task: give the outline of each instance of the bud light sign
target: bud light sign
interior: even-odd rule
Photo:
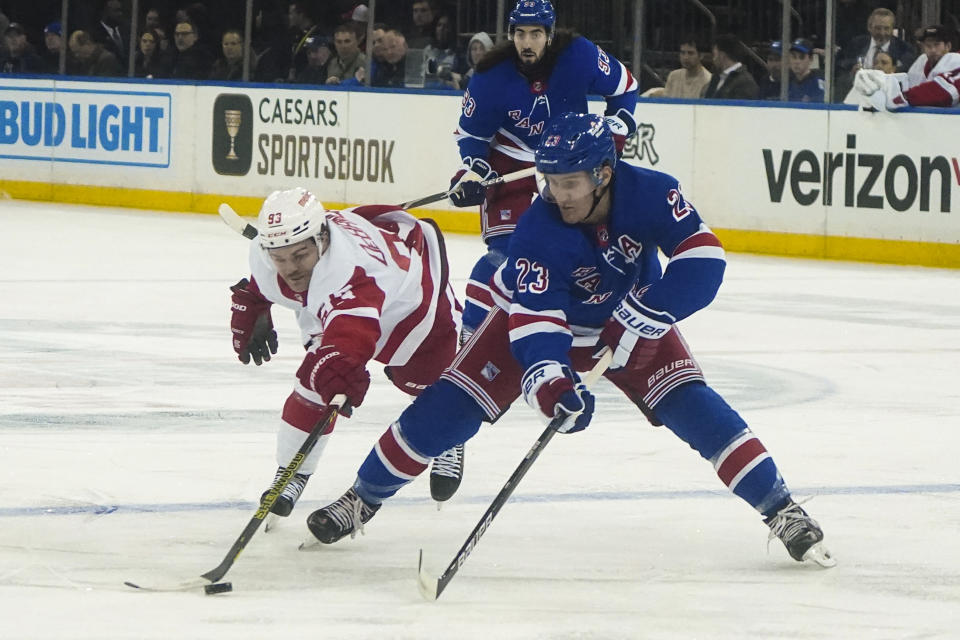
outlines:
[[[172,99],[169,93],[129,91],[93,90],[0,86],[0,158],[151,167],[168,167],[170,163],[171,110]]]

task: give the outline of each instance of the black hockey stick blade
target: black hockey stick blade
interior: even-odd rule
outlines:
[[[257,237],[259,232],[255,226],[245,221],[235,211],[231,206],[225,203],[221,203],[218,208],[218,213],[223,220],[228,226],[247,238],[252,240]]]
[[[318,439],[336,419],[340,411],[347,406],[347,398],[341,394],[334,397],[321,417],[281,475],[262,498],[257,510],[218,566],[193,580],[177,583],[151,585],[126,581],[125,586],[144,591],[187,591],[219,582],[226,574],[269,514],[274,503],[314,447]]]
[[[557,416],[547,427],[536,440],[469,535],[457,554],[438,579],[431,577],[423,567],[423,552],[421,548],[418,570],[418,589],[425,599],[432,601],[438,598],[476,547],[480,539],[490,526],[497,515],[543,450],[556,433],[565,416]],[[606,370],[612,360],[613,352],[607,347],[599,355],[598,361],[591,370],[583,379],[583,383],[588,387],[593,385]]]

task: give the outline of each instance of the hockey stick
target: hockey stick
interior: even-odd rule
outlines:
[[[423,559],[423,549],[420,550],[418,573],[418,585],[421,595],[426,599],[432,601],[437,599],[467,559],[491,524],[494,519],[545,447],[557,432],[556,428],[564,416],[557,416],[538,438],[490,505],[446,569],[438,578],[430,576],[424,568]],[[583,379],[584,385],[591,386],[604,374],[612,359],[613,352],[609,348],[604,350],[595,366]]]
[[[536,167],[529,167],[521,170],[492,178],[481,182],[482,186],[487,187],[511,182],[529,177],[534,175],[536,171]],[[407,210],[446,199],[452,194],[456,192],[453,188],[445,191],[440,192],[415,200],[403,203],[397,206],[403,209]]]
[[[229,205],[225,203],[221,203],[218,208],[218,213],[227,225],[245,237],[252,240],[258,236],[259,232],[255,226],[247,222]],[[486,180],[481,183],[484,187],[504,184],[535,175],[536,167],[531,167],[521,170]],[[452,189],[433,194],[419,199],[400,204],[398,207],[405,210],[425,205],[445,199],[456,191]]]
[[[313,449],[318,439],[334,422],[347,403],[343,394],[334,397],[293,458],[262,499],[257,510],[218,566],[200,576],[200,578],[177,584],[162,586],[150,586],[126,581],[125,585],[137,589],[149,591],[178,591],[189,590],[216,583],[224,577],[269,513],[276,500]]]

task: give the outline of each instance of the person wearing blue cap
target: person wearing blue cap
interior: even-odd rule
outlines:
[[[767,73],[758,81],[759,91],[759,98],[762,100],[779,100],[780,94],[780,86],[782,50],[782,43],[779,41],[775,41],[770,44],[765,60],[765,65]]]
[[[59,69],[60,53],[63,47],[62,30],[60,22],[56,21],[48,24],[43,28],[44,38],[44,50],[41,55],[44,63],[44,70],[46,73],[55,74],[59,73]]]
[[[813,45],[809,40],[801,38],[794,41],[791,45],[789,54],[790,78],[788,93],[788,100],[794,102],[803,102],[822,103],[824,99],[824,80],[820,71],[811,68],[812,63]]]

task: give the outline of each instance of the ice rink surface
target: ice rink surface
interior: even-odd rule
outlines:
[[[464,485],[454,499],[437,512],[424,475],[381,509],[362,536],[311,552],[298,551],[308,513],[342,495],[375,439],[409,402],[375,368],[371,392],[352,420],[341,420],[297,511],[270,534],[258,533],[227,576],[236,590],[224,595],[135,592],[122,582],[191,579],[216,566],[250,517],[274,470],[274,429],[302,352],[292,314],[275,309],[281,352],[265,367],[241,366],[230,347],[228,286],[247,274],[246,242],[215,217],[6,201],[0,207],[0,639],[34,639],[461,638],[957,638],[960,631],[960,274],[956,271],[729,255],[726,280],[715,303],[680,325],[712,384],[739,410],[776,459],[790,487],[822,525],[839,565],[829,571],[791,561],[779,540],[767,547],[767,528],[749,507],[727,493],[710,466],[664,428],[654,428],[606,382],[597,387],[598,411],[588,431],[554,438],[439,601],[424,603],[416,588],[417,550],[423,547],[428,567],[439,575],[543,427],[523,404],[468,443]],[[447,239],[458,292],[481,249],[480,238],[452,236]]]

